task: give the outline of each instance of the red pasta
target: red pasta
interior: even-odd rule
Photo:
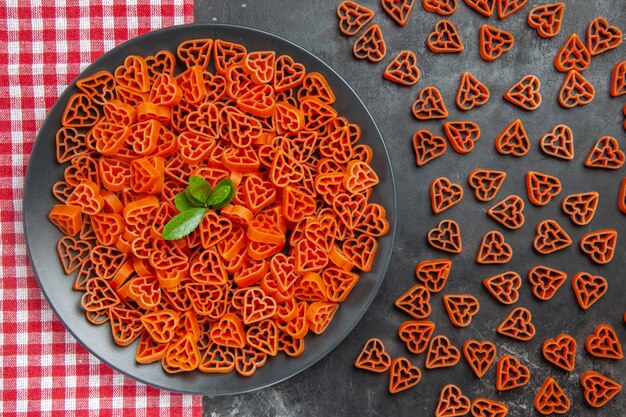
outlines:
[[[384,207],[369,200],[373,189],[381,181],[371,165],[374,151],[360,142],[360,127],[339,116],[333,105],[337,97],[322,74],[309,71],[293,58],[270,51],[248,51],[243,45],[218,39],[184,40],[175,52],[159,51],[148,57],[129,55],[113,73],[102,71],[76,82],[79,91],[69,98],[56,139],[56,160],[69,166],[52,191],[59,202],[48,214],[63,235],[56,247],[64,272],[77,274],[72,288],[83,293],[81,300],[87,319],[94,324],[110,323],[114,342],[123,347],[138,339],[137,363],[160,362],[166,372],[238,373],[249,377],[280,351],[293,358],[304,353],[306,333],[325,333],[339,307],[359,282],[358,268],[365,273],[373,268],[379,239],[391,228]],[[338,11],[342,30],[354,35],[368,20],[368,10],[345,1]],[[175,218],[191,210],[201,210],[196,227],[181,236],[170,237],[166,233]],[[230,194],[214,200],[225,180]],[[366,31],[362,43],[378,42],[374,27],[368,40]],[[374,60],[384,57],[384,49],[369,57]],[[173,73],[178,63],[183,72]]]

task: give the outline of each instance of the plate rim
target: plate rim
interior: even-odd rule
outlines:
[[[314,53],[294,42],[276,34],[252,27],[243,25],[222,23],[191,23],[171,26],[150,31],[130,39],[114,47],[97,58],[86,67],[65,87],[63,91],[56,99],[39,128],[28,157],[27,168],[24,178],[22,205],[22,224],[29,263],[35,277],[41,293],[55,316],[78,343],[101,362],[123,375],[143,384],[164,390],[178,393],[208,396],[220,396],[241,394],[264,389],[282,382],[299,374],[318,363],[333,351],[339,344],[343,343],[361,320],[378,294],[387,274],[389,265],[393,252],[397,228],[397,194],[395,177],[391,160],[384,138],[372,114],[361,98],[347,81],[334,69]],[[113,364],[91,349],[66,322],[57,311],[43,285],[38,272],[34,265],[28,229],[29,219],[28,211],[30,195],[28,185],[32,180],[32,166],[30,158],[38,143],[42,142],[44,134],[43,129],[49,121],[51,110],[60,102],[67,99],[71,92],[71,88],[85,74],[92,74],[94,65],[119,50],[144,39],[164,33],[182,31],[195,28],[209,28],[218,32],[220,28],[227,28],[231,30],[239,30],[258,34],[286,44],[290,47],[308,55],[340,80],[354,96],[374,126],[375,134],[379,137],[384,153],[384,159],[389,169],[389,177],[392,193],[390,224],[390,249],[386,259],[382,259],[381,268],[382,277],[376,282],[372,294],[354,320],[333,343],[329,344],[315,360],[288,375],[254,387],[242,389],[227,393],[209,393],[202,391],[179,389],[147,381]]]

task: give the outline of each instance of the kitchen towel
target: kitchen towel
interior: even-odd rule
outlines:
[[[58,0],[3,0],[0,7],[0,416],[200,416],[202,412],[202,397],[172,393],[144,385],[111,369],[86,351],[65,329],[44,300],[29,264],[22,223],[22,205],[24,178],[31,149],[38,130],[58,96],[87,65],[118,44],[146,32],[168,26],[193,22],[194,0],[106,0],[102,1]]]

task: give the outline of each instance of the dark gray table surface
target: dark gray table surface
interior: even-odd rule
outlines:
[[[353,59],[351,49],[355,38],[339,34],[335,12],[339,0],[246,0],[228,1],[196,0],[195,22],[231,23],[255,27],[284,37],[315,53],[348,81],[369,108],[381,130],[390,153],[398,189],[398,232],[390,265],[379,294],[357,327],[331,354],[306,371],[278,385],[251,394],[204,398],[205,416],[433,416],[440,388],[447,383],[456,383],[470,399],[479,396],[497,399],[510,405],[509,416],[539,416],[532,404],[536,391],[547,376],[553,376],[570,397],[572,405],[569,415],[626,416],[626,391],[598,412],[585,405],[578,379],[584,371],[594,369],[626,384],[626,361],[592,359],[584,350],[584,341],[598,323],[610,323],[625,342],[626,330],[622,317],[626,308],[626,255],[626,217],[617,210],[618,189],[626,168],[611,172],[583,168],[583,162],[595,139],[611,134],[626,147],[622,98],[610,98],[608,93],[611,67],[626,56],[626,45],[593,58],[590,68],[583,74],[596,88],[596,99],[585,107],[569,110],[560,109],[556,99],[563,77],[552,65],[553,58],[569,34],[577,31],[583,39],[590,20],[601,15],[626,32],[626,3],[622,0],[568,0],[561,34],[550,40],[541,39],[525,22],[530,8],[548,1],[531,0],[524,10],[505,20],[483,18],[459,0],[458,11],[450,18],[457,26],[466,48],[461,54],[435,55],[425,47],[426,38],[441,17],[425,12],[418,0],[405,28],[397,26],[383,11],[378,0],[360,0],[377,13],[374,19],[381,27],[388,47],[387,57],[377,65]],[[495,364],[481,380],[475,377],[463,359],[454,368],[425,371],[418,386],[394,396],[387,393],[387,374],[377,375],[353,368],[352,362],[368,337],[381,337],[392,356],[405,355],[423,370],[424,355],[411,355],[396,336],[397,326],[410,318],[392,306],[396,298],[416,282],[414,270],[418,261],[446,256],[425,244],[428,230],[447,217],[459,221],[465,251],[453,257],[453,269],[444,292],[474,294],[482,305],[470,328],[453,328],[447,317],[439,294],[432,296],[433,313],[429,319],[437,323],[436,333],[446,334],[459,348],[466,339],[488,339],[496,342],[499,355],[510,352],[531,368],[531,381],[526,387],[499,394],[495,389]],[[415,131],[425,128],[442,135],[441,121],[419,122],[410,115],[410,107],[420,88],[431,84],[439,88],[450,112],[449,120],[469,119],[478,122],[483,132],[473,152],[462,157],[452,151],[421,168],[416,167],[410,139]],[[495,202],[511,194],[519,194],[526,202],[524,227],[511,233],[485,216],[490,204],[478,204],[467,185],[467,175],[476,167],[503,169],[509,174]],[[529,342],[517,342],[495,334],[495,327],[512,308],[500,305],[482,288],[481,279],[509,270],[518,272],[524,278],[518,304],[532,311],[538,334]],[[595,265],[577,247],[583,233],[609,227],[617,229],[620,234],[615,260],[604,266]],[[557,219],[575,241],[571,248],[546,256],[538,255],[531,246],[536,223],[547,218]],[[525,275],[532,266],[543,264],[567,271],[570,278],[551,301],[541,302],[533,297]],[[563,332],[571,334],[579,342],[575,370],[569,374],[547,363],[541,356],[541,342]],[[563,192],[550,205],[540,208],[528,203],[523,176],[530,169],[555,175],[563,181]],[[494,63],[481,60],[478,53],[478,29],[486,22],[514,33],[516,47]],[[381,78],[386,64],[403,48],[415,51],[422,74],[418,85],[405,89]],[[535,112],[525,112],[504,101],[501,94],[526,74],[537,74],[542,84],[543,105]],[[577,306],[571,287],[571,277],[581,270],[605,276],[609,283],[609,292],[587,312]],[[594,220],[587,226],[577,227],[560,210],[560,200],[567,194],[593,190],[600,192],[600,204]],[[490,87],[492,98],[486,106],[467,112],[460,112],[453,103],[461,72],[469,71]],[[482,236],[489,230],[500,230],[514,249],[513,260],[504,266],[479,266],[473,261]],[[532,150],[522,158],[504,157],[496,153],[492,140],[517,117],[521,118],[532,141]],[[539,149],[539,138],[559,122],[569,125],[574,133],[576,158],[568,162],[546,157]],[[428,188],[431,181],[442,175],[464,186],[466,195],[460,204],[435,217],[430,210]]]

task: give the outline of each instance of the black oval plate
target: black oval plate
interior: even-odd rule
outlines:
[[[396,191],[389,157],[381,135],[371,115],[351,87],[334,71],[317,57],[293,43],[271,34],[246,27],[216,24],[193,24],[162,29],[133,39],[111,50],[88,67],[78,78],[82,78],[101,70],[113,71],[130,54],[151,55],[164,48],[175,53],[177,45],[185,40],[200,38],[218,38],[243,44],[248,50],[273,50],[280,54],[287,54],[305,65],[307,71],[317,71],[324,75],[337,96],[334,106],[339,113],[362,127],[362,142],[372,147],[374,151],[372,165],[381,180],[373,192],[372,200],[385,206],[391,226],[389,233],[378,241],[379,249],[371,272],[363,274],[349,296],[341,305],[332,322],[322,335],[308,335],[305,340],[306,348],[299,358],[290,358],[283,355],[268,359],[268,363],[250,377],[242,377],[234,372],[227,374],[204,374],[198,371],[173,375],[164,372],[159,362],[148,365],[141,365],[135,362],[136,342],[125,348],[117,346],[113,341],[108,324],[96,326],[87,321],[80,303],[81,293],[72,290],[73,276],[65,276],[57,256],[56,245],[62,234],[47,220],[47,214],[56,201],[50,192],[55,182],[62,179],[65,166],[57,163],[55,157],[55,137],[65,105],[70,96],[77,91],[74,82],[65,90],[48,115],[40,130],[32,151],[27,172],[24,195],[24,223],[29,256],[43,294],[58,317],[73,336],[93,354],[113,368],[143,383],[174,391],[207,395],[221,395],[241,393],[262,388],[284,380],[308,368],[333,350],[350,332],[358,322],[374,298],[384,278],[392,251],[395,235],[396,213]]]

